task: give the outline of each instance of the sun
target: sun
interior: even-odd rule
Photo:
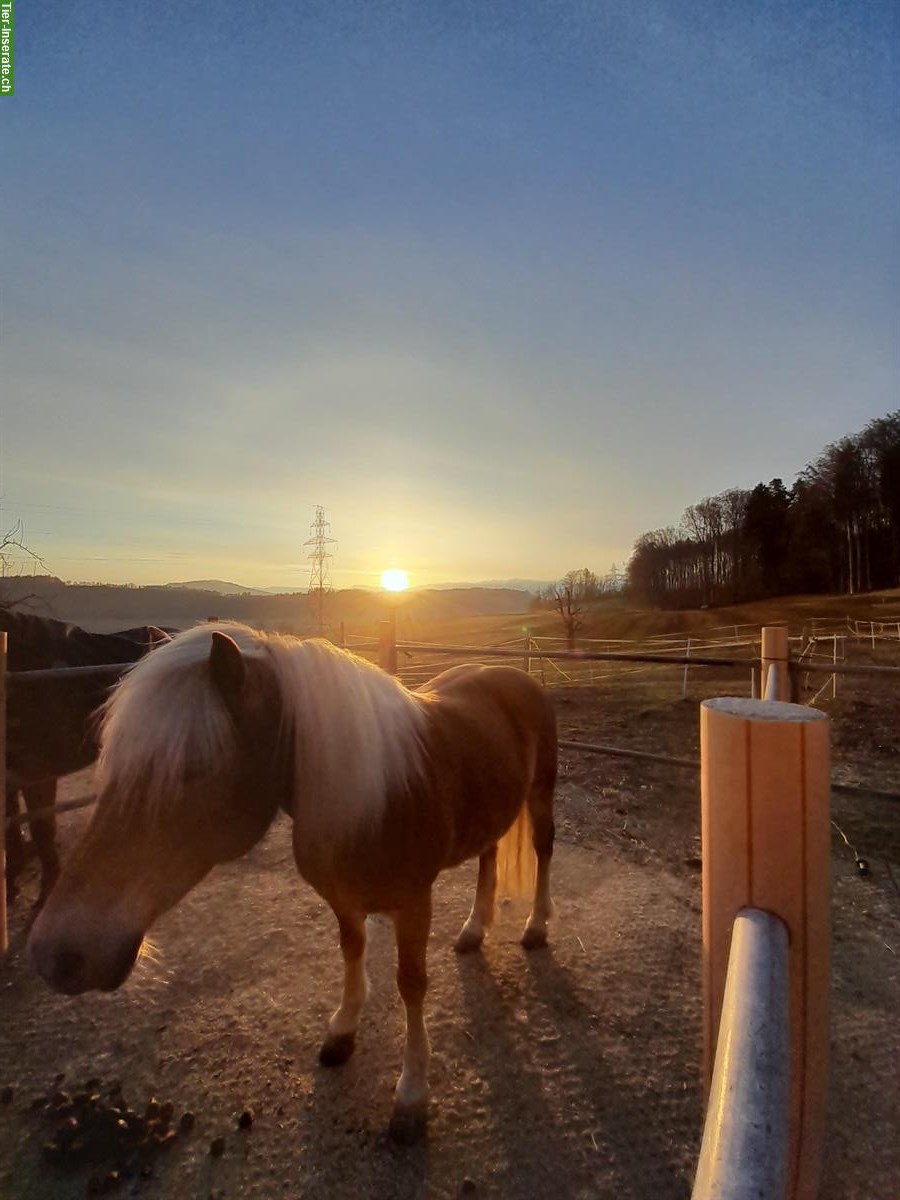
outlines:
[[[409,578],[406,571],[394,568],[386,570],[381,574],[381,586],[386,590],[394,592],[400,592],[406,590],[409,585]]]

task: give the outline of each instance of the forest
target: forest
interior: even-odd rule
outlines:
[[[778,477],[749,490],[734,488],[701,500],[685,509],[679,524],[645,533],[637,539],[628,567],[628,590],[635,601],[671,608],[735,603],[790,593],[854,593],[900,585],[900,413],[900,409],[868,423],[861,431],[829,445],[799,475],[790,488]]]

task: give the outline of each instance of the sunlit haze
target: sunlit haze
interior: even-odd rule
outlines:
[[[306,588],[310,572],[303,547],[316,503],[324,505],[336,543],[333,584],[377,586],[384,562],[403,562],[417,584],[522,577],[541,579],[625,561],[638,534],[677,520],[684,506],[723,488],[794,476],[826,444],[896,406],[898,265],[896,64],[899,8],[891,2],[720,5],[713,0],[394,5],[247,0],[235,25],[211,5],[43,2],[17,6],[16,95],[2,102],[7,228],[3,263],[0,488],[5,529],[18,520],[50,572],[70,580],[153,582],[217,578],[260,587]]]
[[[406,590],[409,586],[409,577],[406,571],[398,569],[390,569],[383,572],[381,576],[381,586],[386,590],[394,592],[398,592]]]

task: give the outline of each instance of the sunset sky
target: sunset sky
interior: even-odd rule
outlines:
[[[18,4],[15,97],[0,99],[3,179],[1,488],[4,529],[18,520],[50,571],[66,579],[147,582],[216,577],[250,585],[306,587],[303,545],[316,504],[324,505],[338,543],[335,584],[375,584],[384,567],[405,567],[413,584],[517,576],[551,579],[571,568],[624,562],[640,532],[676,521],[685,505],[722,489],[795,474],[827,443],[898,406],[898,55],[900,8],[893,0],[645,0],[528,2],[279,0],[218,6],[191,0]]]

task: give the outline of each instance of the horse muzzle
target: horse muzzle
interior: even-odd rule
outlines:
[[[40,917],[32,930],[28,943],[28,952],[33,968],[55,992],[67,995],[77,995],[91,990],[112,991],[123,985],[135,964],[143,939],[143,935],[127,935],[103,943],[97,938],[78,938],[62,933],[40,930]]]

